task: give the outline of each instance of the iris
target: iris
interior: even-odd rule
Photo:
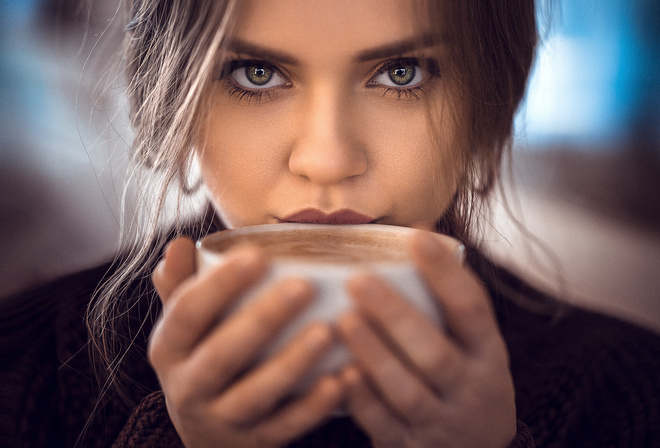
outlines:
[[[415,77],[416,73],[416,69],[415,65],[408,64],[406,65],[400,65],[390,68],[388,72],[389,79],[394,83],[401,86],[405,85],[411,82]]]
[[[250,65],[245,67],[245,75],[248,80],[252,83],[258,86],[262,86],[268,83],[272,79],[273,75],[273,70],[265,66],[261,65]]]

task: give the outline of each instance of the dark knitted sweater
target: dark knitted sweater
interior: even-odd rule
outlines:
[[[482,257],[474,254],[469,261],[489,289],[510,354],[519,423],[514,447],[660,447],[660,336],[611,318],[577,309],[558,306],[504,270],[495,267]],[[147,318],[147,327],[133,333],[135,344],[123,367],[131,378],[128,391],[138,405],[126,407],[111,388],[105,391],[91,367],[84,314],[92,293],[111,267],[106,265],[0,300],[0,447],[71,447],[78,446],[179,447],[181,443],[168,417],[162,394],[144,353],[155,310],[137,310]],[[297,447],[369,447],[368,439],[348,418],[332,420],[293,445]],[[535,302],[544,301],[557,312],[532,312],[511,297],[515,295]],[[143,290],[151,286],[146,278],[137,287]]]

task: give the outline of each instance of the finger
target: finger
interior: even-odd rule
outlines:
[[[499,332],[490,300],[488,294],[473,274],[463,267],[454,254],[440,243],[433,235],[426,232],[418,232],[413,237],[411,243],[411,251],[414,261],[428,284],[437,297],[441,304],[446,325],[449,332],[464,349],[475,351],[491,351],[493,343],[499,343]]]
[[[304,397],[287,405],[253,429],[259,441],[269,441],[278,445],[284,445],[290,441],[298,438],[323,422],[332,412],[338,408],[344,397],[344,385],[336,378],[329,376],[320,379]]]
[[[306,329],[279,353],[243,377],[224,393],[218,407],[224,418],[236,425],[248,424],[254,422],[274,409],[277,404],[290,393],[303,377],[321,356],[325,352],[332,346],[333,338],[332,332],[328,325],[318,324]]]
[[[422,419],[432,414],[438,403],[438,398],[426,382],[422,380],[401,361],[395,352],[391,350],[361,316],[354,312],[349,312],[340,317],[337,328],[359,366],[367,376],[377,393],[402,420],[407,422]]]
[[[182,237],[174,240],[170,243],[165,251],[164,257],[158,264],[152,275],[152,280],[159,296],[163,304],[167,302],[174,289],[195,272],[195,243],[188,238]]]
[[[411,305],[393,288],[380,278],[372,275],[362,275],[352,279],[348,284],[348,289],[359,311],[393,346],[410,368],[419,373],[438,393],[453,383],[461,373],[460,367],[462,366],[460,349],[447,337],[445,332],[432,322],[416,308]]]
[[[348,411],[365,432],[370,434],[379,447],[394,447],[403,446],[402,435],[406,430],[405,424],[394,415],[379,399],[369,386],[359,369],[354,366],[349,366],[341,373],[341,379],[346,388],[346,403]]]
[[[215,327],[195,350],[188,362],[191,375],[198,390],[205,389],[214,393],[220,392],[240,373],[249,367],[290,321],[302,311],[311,301],[314,291],[309,283],[301,279],[286,279],[266,290],[262,295]]]
[[[235,298],[256,282],[263,274],[266,267],[264,258],[256,249],[247,247],[228,252],[222,263],[202,275],[191,280],[189,286],[177,289],[170,297],[163,311],[163,316],[155,328],[150,341],[149,357],[155,367],[186,357],[199,342],[217,322],[220,315],[227,310]]]

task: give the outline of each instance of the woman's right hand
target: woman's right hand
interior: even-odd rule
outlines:
[[[163,311],[150,339],[149,358],[158,376],[165,395],[169,415],[184,444],[189,447],[278,447],[292,441],[322,422],[340,403],[343,397],[343,387],[337,378],[327,376],[321,379],[303,396],[287,401],[288,394],[305,373],[333,343],[332,330],[325,324],[315,324],[304,330],[284,349],[268,360],[254,367],[253,362],[280,330],[312,300],[313,292],[309,284],[302,280],[290,279],[275,285],[243,309],[223,319],[234,300],[260,279],[267,267],[266,259],[256,248],[244,247],[229,251],[224,262],[202,274],[195,273],[195,249],[192,240],[180,238],[170,244],[163,259],[154,271],[152,279],[163,305]]]

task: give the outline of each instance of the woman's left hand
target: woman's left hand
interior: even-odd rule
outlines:
[[[433,324],[382,279],[371,275],[361,275],[350,282],[348,287],[357,309],[342,316],[338,325],[339,332],[355,358],[355,365],[345,369],[341,376],[349,388],[348,410],[371,438],[373,445],[379,448],[410,447],[506,447],[516,435],[516,415],[513,384],[509,368],[508,352],[498,327],[487,292],[472,273],[460,264],[454,255],[430,234],[421,231],[413,237],[412,252],[415,263],[438,300],[444,321],[444,329]]]

